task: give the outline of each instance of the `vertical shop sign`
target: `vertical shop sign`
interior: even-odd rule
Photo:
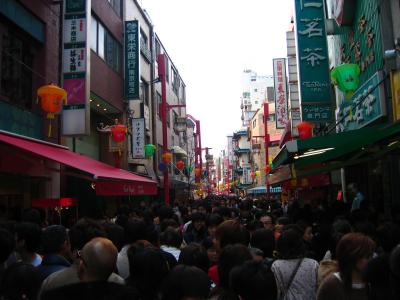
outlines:
[[[131,142],[132,150],[132,158],[137,159],[145,158],[145,153],[144,149],[145,141],[145,123],[144,118],[135,118],[133,119],[132,120],[132,138]]]
[[[393,113],[393,117],[394,121],[396,121],[400,120],[400,71],[393,71],[391,74],[391,83],[392,93]]]
[[[62,134],[67,136],[86,135],[90,134],[90,113],[89,94],[90,70],[89,66],[90,62],[89,38],[88,31],[90,19],[91,5],[90,0],[65,0],[64,5],[63,38],[63,86],[68,95],[67,102],[63,109],[62,116]]]
[[[274,85],[275,103],[276,123],[276,127],[281,129],[285,127],[288,121],[288,106],[287,91],[286,68],[286,58],[279,58],[277,59],[273,59],[273,67]]]
[[[136,19],[132,21],[125,21],[125,100],[139,99],[139,80],[140,82],[139,70],[139,23]]]
[[[320,122],[328,122],[332,120],[332,104],[330,88],[329,66],[326,35],[324,22],[325,18],[323,0],[295,0],[296,18],[297,53],[297,57],[299,69],[299,82],[303,121]]]

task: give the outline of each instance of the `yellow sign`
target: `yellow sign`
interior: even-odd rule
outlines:
[[[393,115],[394,121],[396,121],[400,120],[400,71],[395,71],[390,73],[391,81],[392,95]]]

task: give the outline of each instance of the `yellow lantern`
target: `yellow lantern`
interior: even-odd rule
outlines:
[[[37,95],[40,100],[41,107],[43,111],[47,112],[47,117],[50,121],[48,133],[49,138],[51,135],[51,120],[54,119],[55,114],[59,114],[62,109],[63,105],[67,103],[67,92],[63,89],[51,83],[51,84],[40,87],[37,92]]]

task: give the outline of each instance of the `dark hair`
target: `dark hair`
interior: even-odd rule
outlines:
[[[208,216],[206,222],[207,226],[217,226],[223,222],[223,219],[219,214],[213,213],[209,215]]]
[[[277,242],[277,250],[279,254],[279,259],[292,259],[302,257],[304,257],[306,249],[303,240],[300,229],[293,228],[289,228],[282,231],[282,233]]]
[[[53,225],[44,229],[42,233],[42,238],[43,254],[55,254],[60,252],[61,251],[64,244],[68,239],[67,231],[65,227],[60,225]]]
[[[217,227],[216,232],[216,239],[219,240],[220,248],[224,248],[226,245],[239,243],[247,246],[249,243],[250,237],[249,233],[244,226],[239,223],[238,221],[234,220],[226,220]]]
[[[124,238],[125,236],[124,229],[122,226],[112,223],[106,223],[103,225],[107,235],[108,239],[110,239],[119,251],[121,250],[124,244]]]
[[[346,234],[352,232],[352,228],[350,223],[346,220],[342,219],[338,219],[333,223],[331,231],[331,237],[329,250],[330,250],[333,259],[337,258],[336,257],[336,247],[340,239]]]
[[[272,258],[274,249],[275,249],[275,241],[273,232],[270,230],[262,228],[263,229],[258,229],[254,231],[251,237],[250,242],[251,247],[259,248],[259,249],[263,251],[264,255],[264,257],[267,257]]]
[[[191,266],[195,266],[201,269],[206,272],[208,272],[208,267],[209,269],[210,264],[206,249],[204,247],[197,243],[190,243],[190,244],[183,248],[181,251],[178,262],[180,264]]]
[[[192,222],[200,221],[204,221],[205,223],[206,219],[206,215],[204,213],[196,212],[192,214],[191,217]]]
[[[38,224],[36,225],[41,226],[41,215],[39,211],[37,209],[33,208],[28,208],[23,211],[21,219],[22,222],[28,222]]]
[[[15,239],[13,235],[7,230],[2,228],[0,228],[0,263],[2,263],[6,261],[14,249],[15,247]]]
[[[206,273],[200,269],[194,266],[178,265],[172,270],[165,280],[163,291],[162,300],[179,300],[185,297],[191,297],[205,299],[209,296],[210,281]]]
[[[253,259],[249,249],[245,246],[241,244],[234,244],[232,245],[228,245],[222,249],[222,250],[218,264],[218,273],[220,281],[220,286],[223,288],[229,288],[229,274],[232,269],[236,266],[242,265],[245,261]]]
[[[180,248],[183,240],[183,237],[179,229],[169,228],[168,228],[163,232],[161,233],[160,238],[160,242],[162,245],[171,246],[176,248]]]
[[[128,220],[128,221],[125,226],[125,244],[130,244],[138,240],[148,239],[147,238],[147,230],[145,222],[140,219],[135,218]]]
[[[23,222],[21,223],[17,223],[15,229],[15,230],[17,237],[17,241],[24,240],[25,242],[25,249],[30,252],[33,253],[39,250],[41,243],[41,235],[42,233],[40,228],[38,224],[27,222]]]
[[[93,220],[88,218],[84,218],[79,220],[69,231],[69,235],[71,247],[72,250],[78,250],[82,249],[87,242],[96,237],[106,237],[107,235],[104,229],[104,227],[97,222]]]
[[[160,230],[161,232],[165,231],[168,227],[178,228],[179,226],[178,222],[176,220],[172,219],[164,219],[160,224]]]
[[[30,264],[19,262],[10,266],[5,272],[3,276],[1,285],[2,289],[1,293],[6,299],[13,300],[25,299],[30,300],[36,299],[41,285],[41,281],[40,274],[39,270]]]
[[[263,300],[276,299],[277,295],[277,287],[275,277],[271,270],[266,268],[262,262],[250,261],[246,261],[243,265],[235,267],[230,274],[230,286],[232,290],[244,300]]]
[[[400,242],[400,227],[396,224],[391,222],[387,222],[380,226],[379,226],[377,230],[376,229],[376,234],[378,241],[379,244],[386,253],[390,253]]]
[[[336,251],[336,258],[338,262],[341,277],[343,281],[345,288],[351,290],[352,280],[352,273],[357,263],[357,261],[363,258],[371,258],[375,249],[375,243],[372,239],[365,235],[360,233],[348,233],[342,237],[337,246]]]

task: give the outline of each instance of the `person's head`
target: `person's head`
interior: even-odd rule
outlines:
[[[191,214],[192,223],[194,227],[196,230],[200,230],[204,228],[205,228],[205,224],[206,218],[205,214],[198,212]]]
[[[161,233],[160,237],[160,241],[161,245],[164,245],[177,248],[179,249],[181,246],[183,239],[180,229],[175,229],[171,227],[170,227],[165,230],[165,231]]]
[[[207,224],[208,232],[210,237],[214,238],[215,237],[215,233],[218,226],[220,224],[224,221],[223,220],[221,216],[219,214],[213,213],[208,216],[206,224]]]
[[[347,189],[351,196],[355,196],[356,195],[358,191],[358,187],[356,183],[352,182],[354,183],[349,183],[347,187]]]
[[[263,251],[264,257],[267,257],[272,258],[274,249],[275,249],[275,241],[274,236],[272,231],[267,229],[258,229],[253,232],[253,233],[250,240],[250,245]]]
[[[113,243],[117,248],[119,252],[121,250],[124,244],[124,229],[122,226],[112,223],[105,223],[104,226],[104,228],[107,234],[107,236]]]
[[[337,245],[336,250],[336,258],[338,262],[340,273],[346,288],[350,289],[352,282],[352,276],[353,272],[361,273],[364,269],[373,255],[375,248],[375,243],[372,239],[365,235],[360,233],[348,233],[342,237]]]
[[[125,244],[130,244],[138,240],[148,239],[147,238],[147,228],[145,223],[142,219],[132,218],[134,219],[129,219],[126,224],[124,229],[125,231]]]
[[[28,208],[23,211],[21,219],[22,222],[28,222],[36,224],[40,227],[42,222],[40,213],[37,209],[33,208]]]
[[[230,288],[243,300],[270,300],[277,299],[277,290],[276,281],[273,273],[264,266],[262,262],[250,261],[246,261],[243,265],[235,267],[230,274]]]
[[[378,228],[376,232],[378,243],[386,253],[390,253],[394,248],[394,247],[400,243],[400,230],[399,226],[394,223],[390,222],[387,222],[378,227]]]
[[[71,227],[68,233],[70,238],[71,250],[73,251],[77,251],[82,249],[86,243],[97,237],[106,237],[107,235],[104,229],[104,227],[97,222],[91,219],[85,218],[78,221],[75,225]]]
[[[15,240],[13,236],[8,230],[1,228],[0,229],[0,264],[6,261],[14,249],[15,247]]]
[[[299,220],[296,224],[300,227],[303,233],[303,240],[310,243],[313,238],[313,230],[312,226],[308,221],[304,220]]]
[[[220,257],[218,264],[218,271],[220,282],[220,286],[224,288],[229,288],[229,274],[232,269],[236,266],[242,265],[245,261],[252,260],[252,256],[249,249],[245,246],[241,244],[229,244],[223,248]]]
[[[70,245],[68,236],[67,231],[65,227],[60,225],[53,225],[44,229],[42,233],[42,239],[43,253],[44,255],[53,254],[58,254],[70,258]]]
[[[33,253],[39,250],[40,245],[41,241],[41,236],[42,232],[38,224],[27,222],[23,222],[21,223],[17,223],[15,228],[16,242],[16,251],[20,253],[24,252]]]
[[[106,281],[111,274],[115,268],[117,259],[118,251],[114,244],[108,239],[99,237],[93,239],[84,246],[82,250],[79,254],[80,262],[78,272],[79,278],[83,281],[87,282],[92,281]]]
[[[210,265],[208,254],[205,248],[201,245],[197,243],[191,243],[182,249],[179,257],[178,264],[181,264],[189,266],[195,266],[201,269],[206,272],[207,272]]]
[[[162,296],[162,300],[200,300],[207,299],[209,295],[210,285],[210,281],[206,273],[200,269],[194,266],[179,265],[172,269],[166,278],[164,283]]]
[[[332,226],[331,233],[330,250],[332,254],[332,257],[335,258],[336,256],[336,247],[340,239],[346,234],[352,232],[352,228],[350,223],[347,220],[339,219],[334,222]]]
[[[174,229],[179,228],[179,224],[176,220],[172,219],[164,219],[160,224],[160,228],[161,232],[163,232],[169,227],[176,228]]]
[[[246,246],[249,244],[250,237],[249,233],[244,226],[235,220],[227,220],[220,224],[217,228],[215,233],[216,245],[217,249],[219,250],[230,244],[234,244],[238,243],[242,244]]]
[[[273,221],[273,220],[272,216],[267,214],[263,214],[259,219],[265,229],[273,230],[275,225]]]
[[[26,263],[19,262],[13,264],[7,268],[3,276],[2,281],[2,294],[5,298],[10,300],[29,299],[36,299],[41,285],[41,277],[38,269],[30,264]]]
[[[292,259],[299,258],[304,256],[306,250],[301,233],[301,231],[293,227],[294,228],[289,228],[284,230],[277,241],[277,249],[279,256],[279,258],[284,259]]]

